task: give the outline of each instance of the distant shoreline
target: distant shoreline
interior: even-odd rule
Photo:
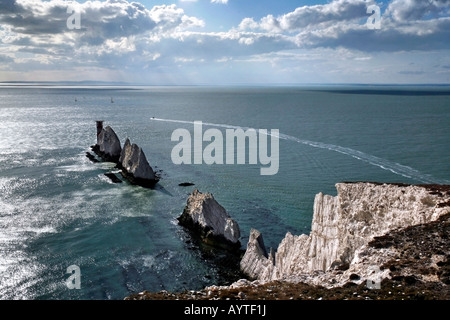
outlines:
[[[32,86],[46,86],[50,87],[61,86],[75,87],[80,86],[86,86],[99,87],[103,86],[120,87],[297,87],[301,88],[302,87],[351,87],[368,88],[372,87],[376,88],[385,87],[395,87],[404,88],[417,87],[422,88],[437,87],[450,88],[450,83],[414,83],[406,84],[384,83],[241,83],[217,84],[213,85],[209,84],[156,84],[118,82],[97,81],[0,81],[0,87],[7,86],[21,86],[25,87]]]
[[[119,83],[83,82],[0,82],[0,89],[55,89],[78,90],[111,90],[115,91],[124,90],[153,90],[157,89],[166,90],[176,89],[185,90],[205,89],[218,90],[242,90],[246,89],[261,90],[294,90],[341,94],[372,95],[414,96],[450,96],[450,84],[252,84],[208,85],[151,85],[141,84]]]

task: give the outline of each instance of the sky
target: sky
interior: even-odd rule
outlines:
[[[216,85],[353,83],[376,84],[450,84],[450,0],[293,0],[94,0],[87,1],[43,0],[0,0],[0,82],[17,81],[102,81],[149,85]]]

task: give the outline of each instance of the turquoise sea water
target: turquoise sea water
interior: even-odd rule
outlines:
[[[0,299],[122,299],[129,294],[145,290],[151,291],[196,289],[226,281],[217,266],[213,266],[186,241],[186,231],[176,223],[193,188],[213,193],[216,199],[241,226],[243,249],[251,227],[260,230],[268,247],[276,247],[287,231],[297,234],[310,232],[314,195],[319,192],[335,194],[335,183],[343,181],[366,181],[450,184],[450,89],[446,87],[335,87],[6,87],[0,88]],[[216,124],[223,133],[230,126],[260,129],[280,129],[279,172],[272,176],[260,176],[260,165],[174,165],[170,154],[176,143],[171,141],[171,133],[178,128],[193,130],[193,121]],[[92,163],[84,155],[96,141],[95,120],[102,120],[113,128],[123,143],[127,137],[143,149],[152,166],[161,171],[161,180],[156,189],[150,190],[124,183],[114,185],[103,174],[115,170],[112,163]],[[80,266],[81,288],[69,290],[64,281],[70,276],[65,270],[72,265]],[[194,187],[179,187],[180,182],[194,182]],[[205,125],[204,130],[214,127]]]

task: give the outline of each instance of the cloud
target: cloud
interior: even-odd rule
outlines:
[[[228,0],[210,0],[211,4],[212,3],[227,4],[228,2]],[[180,0],[180,2],[198,2],[198,0]]]
[[[6,63],[4,64],[12,62],[14,60],[10,57],[5,55],[1,55],[0,53],[0,63]]]
[[[236,27],[222,32],[206,32],[204,19],[188,15],[177,5],[156,5],[148,9],[140,3],[125,0],[87,1],[82,3],[60,0],[3,0],[0,9],[0,61],[3,65],[2,70],[28,71],[39,70],[105,70],[130,73],[133,77],[144,74],[143,70],[157,70],[176,74],[178,68],[190,66],[194,73],[196,66],[213,73],[216,66],[219,72],[226,72],[226,66],[238,64],[242,67],[249,63],[257,74],[262,65],[278,66],[294,77],[292,70],[301,71],[297,64],[305,65],[307,60],[314,56],[314,62],[328,71],[332,68],[319,61],[321,53],[324,60],[334,60],[329,65],[346,62],[344,67],[332,69],[337,73],[358,63],[361,73],[365,70],[362,64],[374,63],[376,54],[388,57],[399,52],[425,52],[450,49],[450,19],[449,14],[450,0],[392,0],[383,6],[380,29],[373,30],[366,27],[368,5],[378,3],[373,0],[334,0],[321,5],[305,5],[278,16],[269,14],[257,20],[244,16]],[[68,29],[67,20],[71,14],[66,11],[69,6],[80,14],[80,29]],[[396,70],[396,74],[406,76],[411,72],[408,66]],[[208,0],[220,4],[227,4],[225,0]],[[317,74],[317,70],[310,66],[311,74]],[[442,59],[441,64],[448,65],[448,60]],[[300,49],[303,54],[292,54]],[[423,67],[414,70],[427,70]]]
[[[142,4],[123,0],[89,1],[82,3],[58,0],[51,1],[19,0],[14,1],[8,0],[7,5],[0,8],[0,42],[10,47],[12,51],[46,55],[48,61],[53,61],[56,66],[64,61],[69,62],[73,65],[84,63],[88,64],[92,63],[102,64],[106,66],[120,64],[120,62],[111,63],[115,58],[120,57],[124,59],[121,63],[139,63],[144,60],[154,60],[160,54],[156,51],[149,54],[147,47],[152,47],[151,43],[158,43],[163,38],[173,33],[177,33],[204,26],[204,22],[200,19],[186,15],[183,10],[175,5],[161,5],[146,9]],[[70,6],[80,17],[80,30],[67,28],[67,19],[72,15],[66,11]],[[20,64],[23,60],[15,59]],[[130,53],[136,54],[134,58]]]
[[[181,55],[190,61],[195,60],[213,61],[221,59],[226,56],[237,58],[262,53],[293,49],[297,48],[293,38],[287,36],[248,32],[242,32],[235,30],[224,32],[186,32],[174,33],[165,37],[161,41],[163,47],[156,43],[150,46],[165,52],[161,56],[166,56],[170,59],[174,54]]]
[[[67,8],[72,8],[75,12],[79,13],[81,18],[81,39],[87,41],[92,41],[97,44],[111,38],[142,34],[154,30],[164,32],[178,28],[185,28],[201,26],[205,23],[198,18],[185,16],[183,10],[173,5],[165,5],[155,6],[149,10],[139,3],[124,0],[88,1],[84,3],[70,2],[59,0],[48,1],[20,0],[14,1],[8,0],[8,5],[0,10],[0,22],[7,26],[11,26],[15,33],[26,35],[44,35],[48,36],[68,33],[67,20],[71,16],[67,12]]]
[[[251,18],[244,18],[239,25],[239,30],[249,30],[279,34],[292,34],[296,39],[296,44],[301,48],[329,47],[334,48],[342,47],[366,51],[384,51],[446,49],[450,49],[450,42],[445,40],[450,38],[450,18],[448,17],[450,9],[450,0],[393,0],[380,18],[381,29],[377,30],[369,29],[366,24],[368,18],[367,7],[375,2],[368,0],[335,0],[324,5],[302,6],[289,13],[276,17],[268,15],[257,21]]]
[[[366,26],[362,25],[347,26],[342,24],[319,30],[313,32],[307,31],[301,32],[296,35],[299,47],[343,47],[360,50],[368,52],[387,51],[395,52],[400,51],[448,49],[450,49],[450,42],[442,40],[450,38],[450,18],[441,18],[441,19],[418,21],[405,25],[400,26],[386,19],[382,24],[381,30],[369,30]]]
[[[423,18],[427,16],[430,17],[448,16],[449,12],[449,8],[450,0],[393,0],[389,5],[387,9],[387,14],[391,16],[394,20],[403,22],[406,21],[418,20]]]
[[[196,17],[187,16],[182,9],[174,5],[159,5],[148,9],[136,2],[129,2],[124,0],[88,1],[84,3],[68,2],[60,0],[48,1],[16,0],[5,10],[0,8],[0,22],[3,26],[0,30],[1,41],[19,52],[25,52],[45,56],[49,62],[53,59],[55,66],[66,63],[73,65],[94,65],[115,68],[126,66],[128,68],[139,68],[142,64],[157,61],[162,63],[172,61],[174,57],[182,54],[186,61],[203,59],[209,61],[217,60],[226,55],[238,57],[251,54],[295,48],[294,39],[283,35],[275,35],[234,30],[223,32],[193,32],[195,28],[200,29],[205,25],[204,21]],[[80,14],[80,30],[68,30],[66,22],[71,14],[67,13],[68,6]]]
[[[278,16],[268,15],[256,21],[252,18],[244,18],[237,28],[219,33],[204,33],[191,31],[205,26],[205,22],[197,17],[187,16],[182,9],[174,5],[158,5],[148,9],[139,3],[123,0],[91,1],[81,3],[59,0],[49,1],[37,0],[6,0],[5,6],[0,9],[0,35],[3,43],[20,47],[22,51],[34,52],[47,48],[52,54],[83,55],[91,55],[91,59],[111,54],[115,56],[132,52],[155,51],[163,57],[171,54],[167,47],[176,52],[182,51],[186,54],[204,56],[211,54],[211,59],[218,59],[220,55],[217,51],[221,50],[231,55],[257,54],[299,48],[337,48],[341,47],[363,51],[387,51],[410,50],[448,49],[450,42],[444,40],[450,37],[450,19],[447,15],[450,5],[450,0],[395,0],[391,1],[382,17],[381,30],[370,30],[365,24],[368,17],[367,7],[375,2],[371,0],[335,0],[323,5],[300,6],[291,12]],[[69,15],[67,11],[68,5],[81,14],[81,30],[68,30],[66,22]]]
[[[259,29],[274,32],[297,32],[309,27],[316,27],[320,25],[329,26],[341,22],[346,22],[367,17],[366,9],[368,5],[373,4],[373,1],[363,0],[336,0],[323,5],[303,6],[296,9],[292,12],[276,17],[272,15],[268,15],[257,22],[250,18],[244,19],[239,26],[242,29]]]
[[[407,70],[405,71],[401,71],[397,72],[400,74],[407,75],[421,75],[425,73],[424,71],[413,71]]]

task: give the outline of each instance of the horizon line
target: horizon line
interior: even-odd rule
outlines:
[[[200,83],[196,84],[158,84],[138,83],[115,81],[80,80],[80,81],[63,80],[61,81],[0,81],[0,86],[17,85],[31,86],[38,85],[56,86],[60,85],[71,86],[81,85],[98,86],[131,86],[164,87],[218,87],[233,86],[238,87],[261,86],[341,86],[396,86],[400,87],[417,86],[421,86],[425,87],[430,86],[441,86],[443,87],[450,86],[450,83],[365,83],[343,82],[333,82],[329,83],[325,82],[321,83],[242,83],[204,84]]]

